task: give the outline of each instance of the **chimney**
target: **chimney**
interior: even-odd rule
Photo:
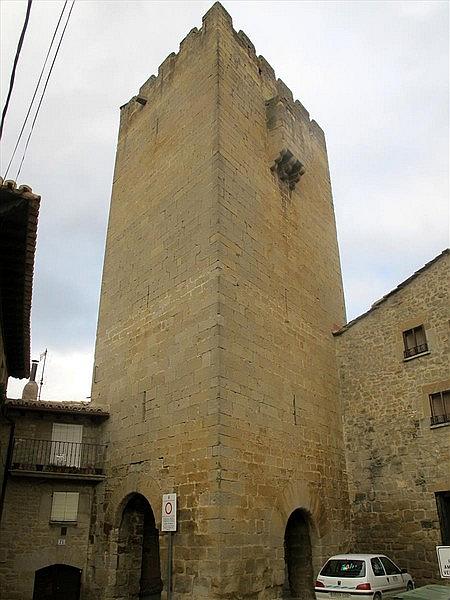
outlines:
[[[38,394],[38,385],[35,380],[36,379],[36,375],[38,364],[38,360],[33,360],[31,368],[30,378],[28,382],[25,386],[22,393],[22,400],[37,400]]]

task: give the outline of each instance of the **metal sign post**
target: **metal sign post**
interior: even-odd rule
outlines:
[[[164,494],[162,501],[162,511],[161,530],[164,532],[168,532],[168,549],[167,572],[167,600],[172,600],[172,576],[173,554],[173,534],[177,528],[177,495],[173,493],[171,494]]]
[[[173,554],[173,532],[168,532],[168,553],[167,576],[167,600],[172,600],[172,576]]]

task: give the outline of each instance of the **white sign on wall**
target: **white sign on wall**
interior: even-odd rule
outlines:
[[[437,551],[438,561],[440,572],[442,578],[450,578],[450,546],[437,546],[436,549]]]
[[[162,502],[162,522],[161,530],[164,532],[175,532],[177,527],[177,502],[176,493],[170,494],[164,494]]]

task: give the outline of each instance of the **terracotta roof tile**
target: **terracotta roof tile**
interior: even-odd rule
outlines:
[[[5,408],[8,410],[20,410],[42,412],[53,412],[71,414],[84,414],[90,416],[96,416],[104,418],[109,418],[109,412],[102,408],[94,406],[87,402],[55,401],[42,401],[30,400],[30,401],[15,399],[8,399],[5,403]]]

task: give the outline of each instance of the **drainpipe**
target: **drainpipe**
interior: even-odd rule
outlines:
[[[6,413],[6,408],[4,403],[1,408],[2,415],[10,424],[10,428],[8,445],[6,459],[4,467],[2,486],[0,494],[0,523],[1,523],[5,498],[7,483],[9,472],[8,472],[12,457],[14,442],[15,423]],[[33,360],[32,362],[29,382],[25,385],[22,396],[22,400],[36,400],[37,398],[38,387],[35,380],[38,364],[38,360]]]
[[[7,480],[9,474],[8,472],[9,466],[11,462],[14,443],[15,422],[6,414],[6,410],[3,404],[2,409],[3,416],[10,424],[10,428],[8,445],[3,475],[2,486],[0,496],[0,524],[2,519],[3,509],[6,492]]]

